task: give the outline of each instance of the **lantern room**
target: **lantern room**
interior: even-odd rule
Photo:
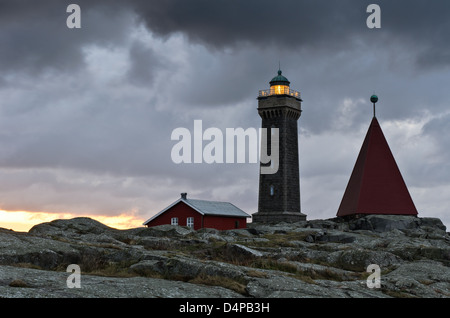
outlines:
[[[281,95],[288,94],[290,82],[289,81],[286,77],[282,75],[282,71],[278,69],[278,75],[273,78],[270,82],[270,94]]]
[[[288,79],[284,76],[282,75],[282,71],[278,69],[278,75],[273,78],[270,82],[270,89],[266,90],[263,90],[259,91],[259,97],[264,97],[276,95],[289,95],[294,97],[298,99],[300,99],[300,93],[297,91],[290,89],[290,83]]]

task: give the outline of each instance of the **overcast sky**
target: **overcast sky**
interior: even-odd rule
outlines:
[[[372,116],[371,94],[378,94],[377,116],[421,217],[439,217],[450,228],[450,89],[450,2],[433,0],[372,1],[350,0],[345,1],[181,0],[148,1],[142,0],[38,0],[34,1],[0,0],[0,210],[63,213],[85,216],[130,214],[144,221],[177,199],[182,191],[192,198],[229,201],[251,214],[257,211],[258,164],[174,164],[171,159],[171,133],[175,128],[185,127],[192,131],[194,119],[202,119],[204,128],[258,128],[261,122],[256,110],[258,90],[268,88],[270,79],[276,75],[279,63],[292,88],[302,92],[303,112],[299,122],[299,138],[302,212],[310,219],[330,218],[335,216]],[[81,8],[81,29],[66,28],[67,6],[76,2]],[[371,2],[381,6],[381,29],[368,29],[366,8]]]

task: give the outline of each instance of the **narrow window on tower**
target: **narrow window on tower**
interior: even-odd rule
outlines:
[[[274,196],[274,186],[272,185],[270,185],[270,196]]]
[[[276,128],[274,124],[272,124],[271,127],[271,135],[273,136],[275,132],[275,128]]]
[[[272,124],[271,127],[271,135],[270,139],[271,137],[270,141],[270,143],[274,135],[275,131],[276,128],[274,124]],[[272,170],[273,166],[273,160],[271,160],[270,163],[270,167]],[[271,191],[271,195],[273,195],[272,193],[272,189]],[[270,150],[272,151],[271,148]],[[271,153],[272,155],[272,152]]]

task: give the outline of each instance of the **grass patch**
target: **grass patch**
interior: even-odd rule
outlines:
[[[147,276],[145,275],[139,275],[135,273],[129,271],[129,267],[137,262],[136,260],[129,261],[113,262],[108,262],[101,258],[82,258],[81,262],[77,263],[80,267],[82,274],[99,276],[110,277],[123,277],[121,278],[140,276]],[[68,265],[69,264],[62,264],[56,269],[60,271],[65,271]]]
[[[252,267],[269,270],[275,270],[290,273],[297,273],[297,267],[294,265],[289,263],[281,262],[275,260],[269,259],[256,259],[250,264],[251,266]]]
[[[246,288],[247,283],[243,280],[237,279],[233,279],[221,276],[213,276],[207,275],[203,273],[188,281],[189,283],[200,284],[210,286],[218,286],[226,288],[234,291],[244,296],[248,295]]]
[[[32,287],[27,284],[27,283],[20,279],[17,279],[12,281],[9,284],[10,287],[29,288]]]
[[[408,293],[405,291],[398,291],[386,290],[382,290],[383,293],[389,296],[396,298],[418,298],[418,297]]]
[[[330,269],[327,268],[322,270],[318,271],[311,269],[303,272],[313,279],[327,280],[340,281],[344,281],[342,275]]]
[[[11,266],[22,268],[26,268],[33,269],[42,270],[42,267],[39,266],[31,263],[18,263],[10,265]]]
[[[102,268],[95,269],[88,272],[84,272],[84,274],[91,275],[99,276],[114,277],[123,277],[121,278],[134,277],[138,275],[134,273],[133,273],[128,270],[128,267],[124,266],[121,264],[117,264],[113,263],[106,266]]]

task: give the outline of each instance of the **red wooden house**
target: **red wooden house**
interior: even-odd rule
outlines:
[[[176,201],[142,224],[148,227],[166,224],[186,226],[190,227],[196,230],[203,228],[214,228],[220,230],[224,230],[246,228],[247,220],[251,216],[232,204],[227,202],[208,201],[202,200],[187,199],[187,194],[182,192],[181,198]]]

